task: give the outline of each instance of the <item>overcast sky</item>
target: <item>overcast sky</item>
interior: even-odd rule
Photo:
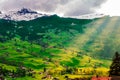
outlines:
[[[9,11],[13,10],[12,11],[20,9],[24,7],[25,8],[29,8],[33,10],[36,10],[41,12],[54,13],[60,14],[66,16],[77,16],[81,15],[88,14],[96,12],[108,14],[113,15],[119,15],[120,13],[120,8],[119,10],[120,6],[120,0],[0,0],[0,10],[3,12]]]

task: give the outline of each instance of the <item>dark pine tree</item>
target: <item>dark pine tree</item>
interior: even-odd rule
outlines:
[[[116,51],[114,58],[113,56],[113,61],[110,67],[109,75],[112,76],[120,76],[120,54],[117,52]]]

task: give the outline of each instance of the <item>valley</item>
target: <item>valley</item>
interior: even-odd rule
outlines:
[[[120,34],[119,30],[120,28],[120,17],[112,17],[106,16],[101,18],[91,19],[84,19],[64,18],[60,17],[56,15],[51,15],[53,16],[46,16],[28,21],[16,21],[0,19],[0,65],[2,69],[8,70],[8,74],[12,74],[12,77],[7,74],[3,74],[4,77],[9,80],[45,80],[41,78],[47,77],[50,80],[51,77],[60,79],[61,80],[66,80],[65,77],[74,78],[90,78],[97,75],[102,76],[108,76],[109,74],[108,72],[115,52],[117,51],[120,52]],[[19,74],[19,70],[22,73],[26,73],[23,75]]]

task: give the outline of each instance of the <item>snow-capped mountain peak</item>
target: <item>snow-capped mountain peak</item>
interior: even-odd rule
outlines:
[[[30,10],[32,9],[22,8],[21,10],[17,11],[11,11],[7,13],[3,13],[3,15],[1,12],[0,17],[1,19],[12,20],[18,21],[25,20],[27,21],[38,18],[38,17],[49,16],[51,15],[39,13],[35,11]]]
[[[32,9],[23,8],[19,11],[16,12],[19,14],[24,14],[22,15],[27,14],[39,14],[35,11],[30,10]]]

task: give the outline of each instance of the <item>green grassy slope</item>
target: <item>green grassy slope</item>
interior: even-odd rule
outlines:
[[[29,21],[14,21],[0,20],[0,65],[9,70],[15,70],[21,65],[25,66],[25,67],[33,69],[36,72],[43,72],[45,67],[49,73],[52,73],[52,76],[56,77],[57,76],[61,79],[66,75],[72,76],[73,73],[69,72],[68,68],[72,69],[75,75],[76,74],[80,74],[82,73],[78,69],[82,70],[84,74],[92,74],[94,73],[90,73],[95,69],[98,70],[98,74],[103,73],[99,72],[99,70],[100,70],[104,72],[108,71],[112,59],[111,59],[114,54],[114,52],[119,51],[120,42],[119,37],[120,31],[119,33],[120,26],[120,22],[119,24],[120,18],[118,17],[104,17],[99,19],[87,20],[67,18],[61,18],[55,15],[48,17],[44,17]],[[62,71],[66,72],[62,77],[59,73],[58,75],[54,75],[53,73],[57,72]],[[16,80],[28,80],[33,79],[30,77],[26,77],[22,78],[16,78]],[[39,75],[37,74],[35,75],[38,80],[41,80],[41,77],[45,75]],[[108,74],[106,73],[107,74],[103,74],[104,75]]]

